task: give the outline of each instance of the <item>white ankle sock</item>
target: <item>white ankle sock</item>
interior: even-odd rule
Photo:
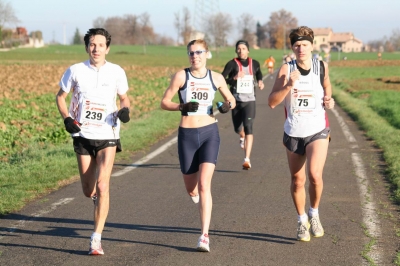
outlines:
[[[308,213],[309,216],[312,217],[318,215],[319,215],[319,213],[318,208],[314,209],[315,208],[310,207]]]
[[[308,221],[308,217],[306,213],[302,214],[304,215],[298,215],[298,221],[303,222],[304,222]]]
[[[93,232],[91,236],[91,240],[93,240],[95,238],[99,240],[101,240],[101,234]]]

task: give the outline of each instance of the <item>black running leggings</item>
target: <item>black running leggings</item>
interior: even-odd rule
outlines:
[[[255,101],[252,101],[248,102],[238,102],[237,101],[236,106],[232,111],[232,119],[235,132],[238,133],[241,131],[241,127],[243,124],[245,135],[248,135],[253,134],[253,121],[255,118],[256,110],[256,106]]]

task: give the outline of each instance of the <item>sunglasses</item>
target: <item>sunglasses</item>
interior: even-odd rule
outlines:
[[[199,55],[203,53],[204,51],[204,53],[208,51],[204,50],[198,50],[196,51],[188,52],[188,56],[194,56],[194,54]]]

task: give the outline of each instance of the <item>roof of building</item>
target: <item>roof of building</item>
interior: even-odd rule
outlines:
[[[314,36],[323,35],[330,35],[328,34],[332,32],[332,29],[330,28],[313,28]]]
[[[348,32],[344,33],[333,33],[329,41],[330,42],[346,42],[350,40],[354,39],[354,37],[352,33]]]

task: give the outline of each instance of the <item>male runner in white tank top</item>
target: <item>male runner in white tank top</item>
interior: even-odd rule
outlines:
[[[291,31],[289,36],[296,59],[283,65],[280,70],[268,99],[270,108],[274,108],[284,101],[286,118],[283,141],[286,148],[291,177],[291,194],[298,216],[297,239],[301,241],[310,241],[310,232],[315,237],[320,237],[324,235],[324,231],[320,221],[318,208],[322,194],[323,186],[322,174],[327,155],[330,136],[329,124],[325,109],[330,109],[334,107],[334,103],[329,76],[328,65],[312,58],[313,41],[314,35],[310,28],[303,26]],[[305,186],[307,175],[309,179],[310,208],[307,215],[305,210],[306,198]]]

